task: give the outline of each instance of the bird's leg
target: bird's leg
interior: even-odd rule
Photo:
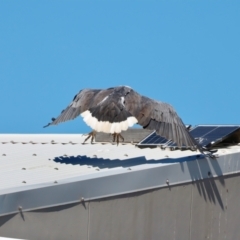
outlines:
[[[123,143],[124,141],[124,140],[123,136],[119,133],[115,133],[111,135],[113,135],[113,141],[114,143],[116,139],[117,145],[119,144],[119,137],[122,141]]]
[[[200,147],[199,149],[202,154],[207,157],[209,157],[213,159],[216,159],[217,157],[218,156],[213,154],[215,153],[219,150],[215,149],[209,149],[205,147]]]
[[[91,143],[93,143],[94,138],[95,140],[96,135],[96,131],[93,130],[93,131],[87,134],[87,138],[85,139],[83,143],[85,143],[91,136]]]
[[[117,141],[119,144],[119,137],[122,141],[123,143],[124,141],[124,140],[123,136],[119,133],[117,136]]]
[[[113,137],[112,142],[115,142],[116,138],[116,133],[113,133],[112,135]]]

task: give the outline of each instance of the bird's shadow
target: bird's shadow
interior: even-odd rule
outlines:
[[[196,156],[186,158],[186,157],[176,159],[166,158],[168,159],[154,160],[147,160],[144,156],[140,157],[132,158],[124,160],[114,159],[113,160],[100,158],[96,157],[91,157],[91,158],[84,155],[81,155],[77,156],[70,156],[66,157],[64,156],[56,157],[52,160],[58,163],[61,163],[75,165],[81,165],[81,166],[85,165],[94,167],[98,167],[100,169],[106,168],[129,167],[146,164],[156,164],[177,163],[181,163],[187,161],[192,161],[196,159]]]
[[[140,157],[132,158],[124,160],[114,159],[114,160],[99,158],[96,156],[92,158],[82,155],[78,156],[71,156],[67,157],[63,156],[56,157],[53,159],[56,163],[60,163],[85,166],[96,167],[100,169],[107,168],[114,168],[121,167],[126,168],[146,164],[164,164],[179,163],[181,168],[181,172],[185,172],[184,167],[187,167],[193,184],[197,186],[198,191],[199,195],[203,197],[205,201],[209,201],[215,204],[218,203],[224,212],[224,205],[216,183],[216,181],[219,181],[220,185],[225,186],[225,182],[221,168],[216,160],[208,160],[202,155],[197,155],[179,158],[167,158],[159,160],[147,160],[144,156]],[[213,169],[219,178],[215,181],[212,175],[211,169]],[[195,160],[199,158],[200,162]],[[183,163],[186,162],[186,164]]]

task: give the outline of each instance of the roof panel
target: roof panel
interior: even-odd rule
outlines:
[[[52,182],[71,177],[85,175],[102,171],[109,171],[118,168],[124,168],[131,165],[137,165],[146,164],[148,160],[154,160],[165,159],[167,155],[174,157],[189,155],[196,155],[196,152],[179,152],[176,154],[172,152],[169,153],[160,149],[142,149],[136,148],[134,144],[118,144],[107,143],[81,144],[86,137],[78,134],[0,134],[0,189],[35,184],[37,183]]]
[[[11,212],[16,212],[20,203],[28,209],[33,209],[60,204],[78,201],[82,195],[89,199],[94,199],[102,197],[111,196],[128,192],[165,186],[167,178],[174,182],[178,183],[182,181],[192,181],[192,173],[191,167],[195,172],[195,166],[192,162],[197,159],[201,160],[204,157],[197,152],[188,151],[175,151],[163,150],[159,148],[150,149],[150,148],[139,149],[133,144],[117,144],[106,143],[82,144],[85,136],[73,134],[51,134],[45,135],[33,134],[29,135],[19,134],[15,135],[11,134],[2,134],[0,138],[0,203],[4,204],[4,208],[0,209],[0,214],[8,214]],[[209,170],[217,174],[222,173],[222,167],[217,166],[213,166],[220,163],[214,160],[208,165],[207,161],[203,161],[204,169],[201,173],[203,177],[206,176]],[[233,152],[240,152],[239,147],[226,149],[218,154],[230,154]],[[6,194],[7,196],[11,201],[6,202]]]

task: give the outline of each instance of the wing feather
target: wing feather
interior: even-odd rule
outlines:
[[[132,89],[125,98],[126,105],[125,103],[126,108],[133,116],[137,118],[139,124],[144,128],[148,129],[155,130],[157,134],[165,138],[174,142],[179,146],[184,146],[193,148],[197,149],[197,143],[190,135],[184,124],[172,106],[166,103],[158,101],[153,100],[147,97],[140,95]]]
[[[131,116],[135,117],[140,125],[148,129],[155,130],[157,134],[158,134],[165,138],[174,142],[179,146],[183,146],[190,147],[195,149],[199,147],[196,142],[189,133],[181,119],[171,105],[142,96],[132,89],[128,87],[120,86],[122,87],[110,88],[105,90],[95,89],[86,89],[82,90],[75,96],[70,104],[63,110],[59,116],[46,126],[53,125],[73,119],[82,114],[85,122],[90,116],[88,110],[91,112],[91,116],[96,118],[96,123],[92,121],[93,128],[96,126],[97,131],[102,131],[111,132],[125,130],[129,125],[125,120],[130,120]]]
[[[77,117],[82,113],[94,106],[95,106],[101,101],[108,95],[112,92],[112,89],[101,90],[99,89],[84,89],[79,92],[79,93],[75,95],[72,101],[67,107],[68,108],[64,109],[58,117],[53,119],[53,121],[44,127],[46,127],[52,125],[56,125],[62,122],[75,119]]]

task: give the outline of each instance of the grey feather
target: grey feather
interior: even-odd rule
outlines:
[[[105,90],[95,89],[85,89],[81,91],[75,96],[73,100],[61,114],[53,121],[46,126],[55,125],[59,123],[74,119],[82,113],[87,110],[91,111],[92,116],[98,119],[98,121],[120,122],[131,116],[135,117],[140,125],[144,128],[154,130],[156,130],[156,133],[169,140],[171,140],[179,146],[186,146],[195,149],[199,147],[194,139],[190,135],[184,124],[172,106],[166,103],[160,102],[141,95],[129,87],[119,86],[121,87],[110,88]],[[123,105],[122,99],[126,100]]]
[[[111,92],[113,91],[108,90],[103,90],[83,89],[85,90],[81,90],[78,94],[76,94],[72,101],[67,107],[67,108],[62,111],[61,114],[50,123],[47,125],[43,127],[46,127],[52,125],[56,125],[62,122],[75,119],[78,116],[83,112],[94,106]]]
[[[166,103],[161,102],[153,100],[147,97],[139,95],[138,93],[132,90],[127,95],[125,100],[126,104],[126,108],[131,114],[137,118],[139,124],[143,126],[143,128],[154,130],[156,130],[156,133],[161,136],[176,143],[179,147],[184,145],[189,148],[189,147],[195,149],[199,147],[196,142],[189,133],[181,119],[176,112],[172,106]]]

